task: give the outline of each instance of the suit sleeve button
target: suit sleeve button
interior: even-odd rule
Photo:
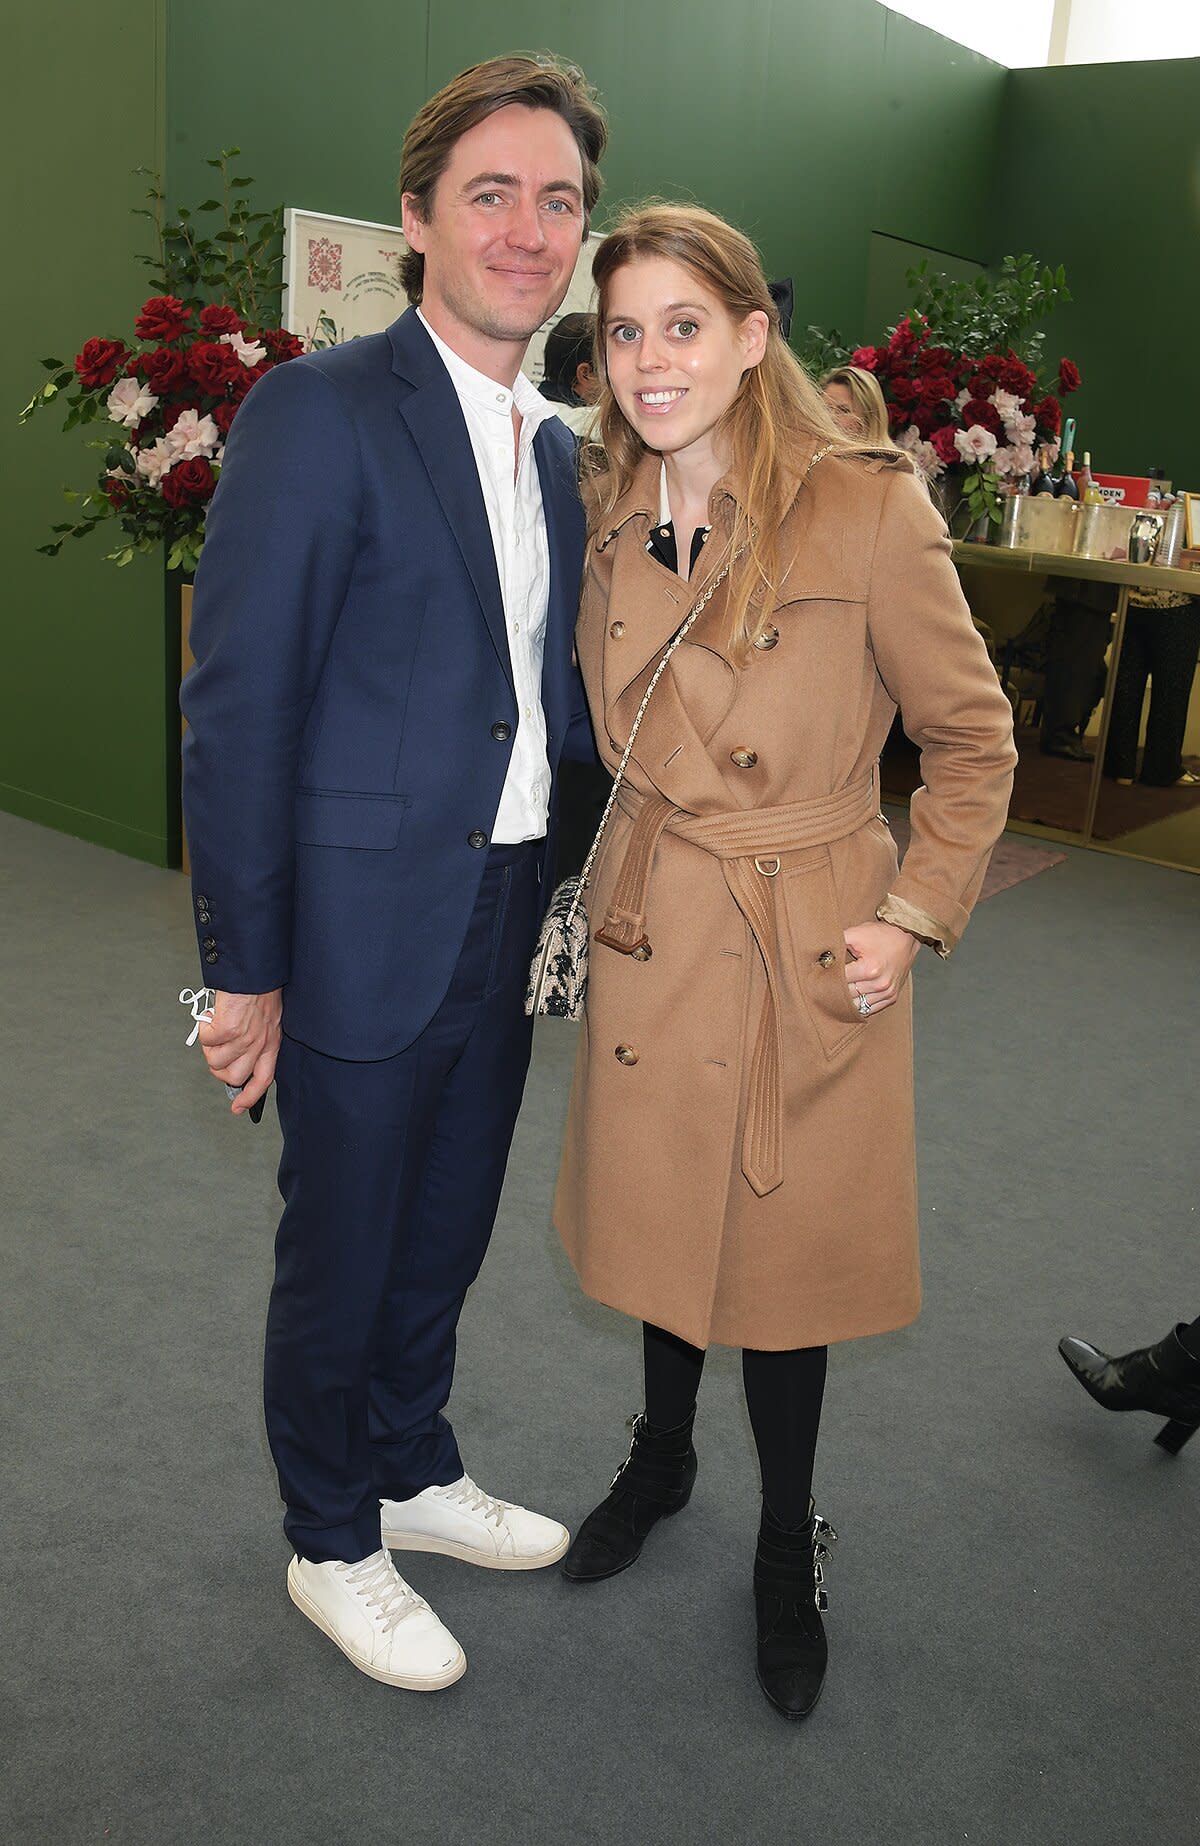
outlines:
[[[203,939],[202,946],[203,950],[212,950],[217,948],[217,944],[216,939],[211,936],[207,936]]]
[[[197,912],[197,919],[200,924],[205,926],[209,924],[211,920],[210,912],[206,909]]]
[[[471,832],[468,836],[468,845],[475,849],[481,849],[487,845],[488,837],[486,833],[477,829]]]
[[[219,959],[219,954],[217,950],[213,949],[205,950],[204,957],[204,961],[208,964],[215,964]]]
[[[195,907],[199,910],[205,909],[209,907],[209,901],[205,895],[197,895],[195,899]]]
[[[502,742],[508,740],[512,734],[512,727],[508,722],[498,721],[491,726],[491,735],[494,740]]]
[[[633,1047],[623,1044],[615,1047],[615,1056],[620,1063],[625,1066],[633,1066],[637,1064],[639,1059],[639,1053]]]

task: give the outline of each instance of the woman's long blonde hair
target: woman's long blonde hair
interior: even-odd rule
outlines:
[[[821,380],[822,389],[832,384],[841,385],[848,391],[857,417],[862,429],[862,441],[877,446],[892,447],[888,409],[880,386],[874,374],[862,368],[847,365],[832,369]]]
[[[755,310],[768,315],[769,328],[764,359],[747,370],[720,432],[730,456],[729,472],[736,496],[731,551],[747,547],[742,564],[731,572],[728,638],[734,655],[743,656],[762,626],[761,610],[750,610],[757,593],[767,597],[776,580],[778,535],[814,446],[831,444],[846,452],[863,447],[843,435],[818,389],[785,342],[759,255],[749,238],[705,208],[653,202],[629,211],[599,245],[592,268],[598,291],[597,358],[602,388],[599,404],[601,450],[590,450],[585,465],[596,490],[591,496],[593,532],[599,528],[628,487],[648,448],[621,413],[610,385],[606,360],[606,320],[612,281],[619,270],[638,259],[661,258],[680,264],[718,298],[737,325]]]

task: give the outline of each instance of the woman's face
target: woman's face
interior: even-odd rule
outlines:
[[[608,286],[603,337],[609,382],[622,414],[648,447],[660,453],[678,455],[706,441],[734,402],[746,370],[763,359],[770,322],[765,312],[755,310],[742,321],[733,321],[720,300],[689,269],[666,258],[637,258],[614,273]]]
[[[857,439],[865,435],[861,418],[857,414],[849,388],[844,383],[834,382],[822,388],[825,401],[844,435]]]

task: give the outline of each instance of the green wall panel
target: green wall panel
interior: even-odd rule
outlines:
[[[1101,471],[1136,473],[1161,465],[1176,484],[1200,490],[1200,371],[1193,359],[1200,292],[1200,59],[1013,71],[997,163],[996,239],[1004,249],[1026,249],[1065,266],[1074,301],[1056,313],[1047,333],[1054,358],[1066,352],[1080,364],[1084,383],[1072,403],[1080,424],[1080,439]]]
[[[70,360],[90,333],[127,333],[145,291],[134,256],[137,221],[128,214],[147,183],[132,178],[130,168],[158,165],[162,114],[161,4],[139,0],[104,10],[63,0],[52,16],[29,7],[13,10],[4,27],[7,64],[3,206],[9,264],[5,306],[6,336],[0,347],[0,441],[6,492],[0,500],[0,553],[4,565],[3,670],[0,674],[0,807],[163,864],[171,852],[166,683],[171,639],[164,622],[162,562],[140,558],[123,571],[103,561],[100,537],[72,544],[54,561],[36,554],[53,523],[69,516],[61,487],[89,488],[97,467],[81,436],[65,438],[51,409],[21,429],[16,414],[45,376],[36,362],[47,354]]]

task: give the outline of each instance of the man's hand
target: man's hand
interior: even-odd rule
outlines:
[[[230,1106],[234,1116],[246,1113],[266,1092],[272,1082],[281,1035],[282,989],[262,995],[244,995],[215,991],[212,1021],[199,1024],[198,1040],[212,1075],[225,1084],[243,1087]]]
[[[922,943],[915,936],[893,924],[873,920],[844,932],[844,940],[853,960],[846,965],[846,976],[852,1000],[860,996],[869,1001],[870,1012],[878,1012],[895,1003]]]

